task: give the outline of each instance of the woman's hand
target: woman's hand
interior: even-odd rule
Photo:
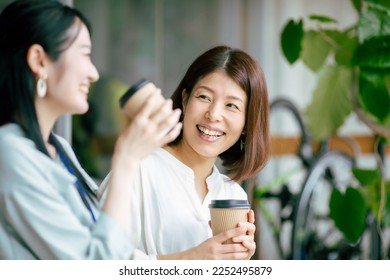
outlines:
[[[137,163],[150,153],[155,149],[164,145],[174,140],[179,135],[181,128],[181,123],[178,123],[181,113],[180,109],[172,110],[172,100],[166,100],[157,112],[154,112],[161,96],[160,90],[156,90],[156,92],[149,97],[140,111],[129,124],[127,128],[123,130],[118,139],[115,147],[114,160],[118,154],[121,156],[128,157],[127,159],[132,162]],[[120,157],[122,161],[124,158]]]
[[[159,91],[149,97],[140,111],[128,126],[127,128],[122,131],[116,143],[112,163],[109,186],[106,200],[102,210],[108,214],[115,220],[126,233],[130,234],[131,192],[132,176],[141,160],[149,154],[155,149],[164,145],[172,141],[179,135],[181,128],[181,123],[177,123],[180,117],[180,110],[172,110],[172,100],[166,100],[157,112],[154,113],[158,101],[162,96],[158,97]]]
[[[248,249],[249,255],[247,259],[251,258],[255,252],[256,248],[256,243],[254,239],[254,235],[256,228],[255,223],[254,225],[255,220],[254,211],[251,209],[248,213],[248,222],[240,222],[238,226],[245,227],[248,229],[246,233],[246,235],[240,235],[242,236],[234,237],[232,240],[233,242],[240,243],[245,247]]]
[[[249,229],[245,226],[239,226],[236,228],[228,230],[208,239],[196,247],[183,252],[167,255],[161,255],[156,258],[161,259],[174,259],[178,260],[180,259],[211,260],[240,260],[249,259],[253,253],[247,247],[240,243],[233,243],[225,244],[225,242],[235,238],[240,238],[241,236],[245,236]]]

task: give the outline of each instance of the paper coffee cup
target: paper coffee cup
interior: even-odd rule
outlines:
[[[248,213],[250,209],[250,205],[247,200],[225,199],[227,200],[212,200],[209,205],[211,218],[211,223],[212,231],[214,236],[229,229],[236,228],[239,222],[248,222]],[[232,243],[229,241],[225,243]]]
[[[126,113],[130,118],[134,118],[134,117],[139,111],[145,102],[147,98],[156,92],[156,86],[150,81],[146,79],[142,79],[136,83],[129,88],[123,95],[119,100],[119,104],[122,111]],[[160,95],[160,97],[156,105],[156,110],[161,106],[165,99]]]

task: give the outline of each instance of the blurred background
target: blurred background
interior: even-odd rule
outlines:
[[[282,54],[280,40],[282,31],[288,20],[301,18],[311,14],[323,15],[336,19],[340,27],[347,27],[356,23],[358,15],[350,0],[147,0],[64,0],[65,3],[73,6],[83,12],[92,23],[92,58],[102,77],[91,89],[89,112],[83,116],[64,117],[57,125],[57,130],[71,142],[83,166],[99,182],[106,176],[110,169],[110,163],[114,142],[123,121],[118,105],[118,99],[130,85],[142,78],[148,78],[161,88],[164,95],[168,98],[175,89],[191,62],[204,51],[216,45],[224,44],[242,49],[254,57],[263,68],[268,85],[270,101],[283,97],[293,102],[299,110],[303,111],[312,99],[312,93],[317,76],[300,61],[291,66]],[[273,155],[267,167],[259,175],[255,184],[270,182],[291,166],[298,165],[295,154],[283,154]],[[282,258],[276,249],[276,244],[272,236],[272,230],[261,222],[258,225],[258,249],[257,258],[270,259]],[[300,131],[289,116],[285,118],[277,117],[271,120],[271,130],[273,137],[282,136],[297,136]],[[371,132],[352,114],[338,132],[342,135],[367,135]],[[369,166],[375,159],[370,155],[363,155],[360,160]],[[0,9],[12,1],[0,0]],[[300,179],[298,174],[297,186]]]

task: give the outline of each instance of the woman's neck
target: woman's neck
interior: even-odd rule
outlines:
[[[193,170],[194,174],[195,184],[196,191],[201,202],[203,201],[208,191],[206,180],[212,173],[213,169],[216,159],[212,158],[206,158],[200,155],[193,150],[189,147],[187,147],[183,144],[179,144],[178,146],[167,146],[163,148],[170,153],[184,164]]]

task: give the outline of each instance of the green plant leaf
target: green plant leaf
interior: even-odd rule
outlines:
[[[334,50],[336,63],[340,65],[351,66],[352,64],[352,58],[358,43],[357,39],[356,34],[354,34],[348,30],[343,32],[338,30],[324,30],[324,36],[326,36]]]
[[[379,68],[386,68],[390,69],[390,34],[385,36],[373,37],[367,40],[356,48],[353,58],[353,63],[362,67],[366,67],[378,69]]]
[[[337,188],[333,189],[330,200],[330,216],[334,222],[336,226],[344,235],[346,239],[353,243],[357,242],[364,232],[367,209],[365,204],[364,199],[360,192],[356,189],[349,186],[346,190],[345,194],[342,194]]]
[[[351,80],[351,70],[345,67],[339,66],[331,66],[325,65],[319,73],[316,87],[313,93],[311,104],[305,109],[305,115],[308,127],[311,133],[316,140],[321,140],[335,133],[340,126],[344,123],[345,119],[352,111],[352,106],[349,95]]]
[[[301,43],[303,36],[303,22],[301,18],[297,23],[291,19],[286,25],[283,29],[281,36],[281,45],[283,53],[289,63],[292,64],[299,58],[301,51]]]
[[[325,41],[320,32],[312,30],[308,30],[310,31],[305,32],[303,37],[301,57],[305,65],[315,72],[318,71],[325,61],[329,53],[331,46]]]
[[[363,0],[351,0],[352,3],[354,7],[357,12],[360,12],[362,1]]]
[[[337,23],[337,20],[326,16],[318,15],[310,15],[309,18],[310,20],[317,21],[323,23]]]
[[[381,174],[379,169],[367,169],[357,168],[353,168],[352,171],[354,176],[359,182],[362,186],[370,185],[375,184],[381,180]]]
[[[390,10],[390,1],[388,0],[364,0],[362,1],[368,4],[376,5],[377,6],[381,6]]]
[[[386,9],[379,5],[365,5],[366,8],[362,10],[357,26],[358,30],[358,34],[359,42],[361,43],[365,41],[370,38],[374,37],[390,35],[390,10]]]
[[[363,108],[369,113],[381,124],[386,124],[388,119],[390,118],[390,97],[388,89],[385,83],[385,76],[379,72],[375,72],[361,71],[359,79],[359,85],[360,89],[359,94],[359,98]]]

